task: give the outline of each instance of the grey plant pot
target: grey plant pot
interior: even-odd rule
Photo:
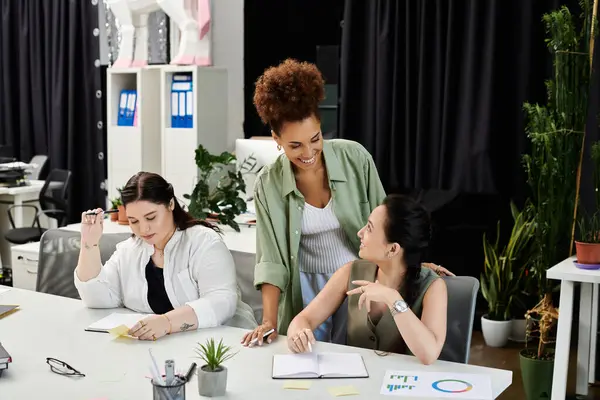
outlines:
[[[217,397],[225,395],[227,383],[227,369],[223,366],[218,370],[214,371],[208,370],[207,366],[205,365],[199,369],[197,374],[198,380],[198,391],[201,396],[210,397]]]

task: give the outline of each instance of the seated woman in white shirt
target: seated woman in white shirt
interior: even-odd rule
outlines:
[[[121,197],[133,233],[132,237],[118,244],[116,250],[106,264],[102,265],[98,246],[103,230],[103,209],[96,210],[97,215],[88,215],[91,211],[82,213],[81,249],[74,277],[76,287],[84,304],[91,308],[108,308],[125,307],[138,312],[152,314],[132,326],[128,334],[143,340],[155,340],[170,333],[217,326],[225,324],[253,330],[257,325],[251,308],[239,300],[234,262],[232,256],[219,234],[217,228],[206,222],[195,219],[181,207],[174,195],[173,187],[161,175],[145,172],[141,172],[131,177],[121,192]]]

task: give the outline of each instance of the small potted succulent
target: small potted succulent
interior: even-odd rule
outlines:
[[[206,363],[198,369],[198,391],[201,396],[210,397],[217,397],[225,395],[227,383],[227,370],[223,363],[233,357],[237,353],[233,353],[231,347],[224,345],[222,339],[217,343],[212,337],[203,344],[198,343],[198,347],[195,350],[199,358]]]
[[[600,268],[600,220],[598,212],[595,212],[592,216],[582,215],[579,220],[579,230],[578,234],[579,238],[575,243],[576,247],[577,267],[585,269],[596,269]]]
[[[111,200],[111,209],[116,210],[114,209],[119,209],[119,206],[123,205],[120,197],[118,197]],[[116,222],[118,220],[119,214],[117,213],[114,213],[110,214],[110,219],[112,222]]]
[[[116,188],[119,193],[119,200],[117,206],[118,211],[118,215],[117,219],[119,224],[122,225],[129,225],[129,221],[127,217],[124,205],[122,203],[121,196],[121,192],[123,188]]]

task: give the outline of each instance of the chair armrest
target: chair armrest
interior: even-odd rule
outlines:
[[[12,205],[7,208],[7,212],[8,216],[12,229],[16,229],[17,228],[15,225],[11,210],[15,208],[32,208],[35,210],[36,214],[36,219],[39,212],[37,206],[28,204],[24,204],[26,205]],[[32,227],[36,226],[35,225],[35,219],[33,223],[32,222]]]

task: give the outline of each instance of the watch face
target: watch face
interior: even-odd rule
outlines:
[[[402,300],[399,300],[395,302],[394,307],[398,312],[405,312],[408,308],[408,306],[406,302]]]

